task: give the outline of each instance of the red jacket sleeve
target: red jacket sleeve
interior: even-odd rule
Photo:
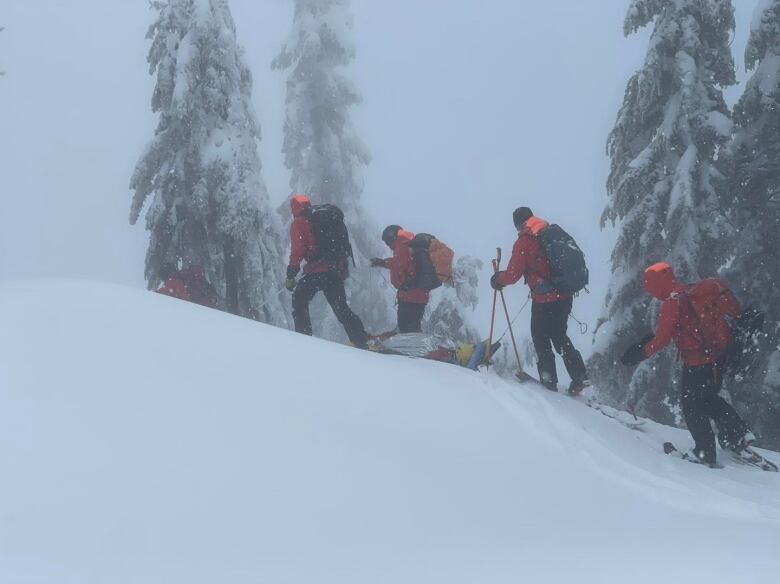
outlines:
[[[407,245],[399,245],[394,251],[394,256],[385,262],[390,269],[391,283],[397,289],[401,289],[404,285],[415,277],[415,267],[411,252]]]
[[[514,284],[520,280],[525,274],[526,269],[530,262],[528,241],[528,237],[520,236],[514,244],[511,258],[506,270],[499,273],[497,280],[500,285],[505,286]]]
[[[310,222],[304,217],[296,217],[293,221],[290,228],[291,250],[290,259],[288,265],[299,269],[302,261],[313,254],[314,250],[314,236]]]
[[[680,303],[678,299],[672,298],[664,302],[659,319],[655,337],[645,346],[645,356],[650,357],[664,349],[673,339],[679,325],[680,311]]]

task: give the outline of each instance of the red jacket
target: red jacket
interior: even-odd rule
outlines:
[[[310,261],[316,255],[316,242],[312,226],[306,212],[311,208],[310,198],[300,194],[291,197],[291,207],[293,219],[290,229],[291,249],[288,272],[292,267],[297,274],[301,264],[305,260],[304,272],[308,274],[313,273],[323,273],[329,270],[327,263],[320,261]]]
[[[533,290],[551,277],[551,269],[550,264],[539,239],[539,235],[542,230],[549,226],[549,222],[537,217],[531,217],[526,223],[514,245],[511,258],[506,270],[499,273],[497,280],[499,284],[504,286],[514,284],[524,277],[526,283],[532,291],[533,302],[547,303],[569,298],[573,294],[563,294],[555,292],[546,294],[534,294]]]
[[[159,293],[183,300],[195,303],[210,308],[218,308],[218,300],[217,295],[213,288],[206,278],[204,269],[199,266],[192,266],[186,269],[176,271],[174,275],[165,280],[161,286],[156,291]]]
[[[209,308],[218,308],[218,298],[216,292],[207,279],[203,267],[199,266],[192,266],[181,271],[180,276],[184,283],[188,292],[190,301]]]
[[[430,296],[428,291],[418,288],[404,289],[404,286],[413,281],[416,275],[416,268],[413,256],[409,244],[415,236],[412,232],[400,230],[393,245],[393,257],[385,260],[385,267],[390,270],[391,282],[398,291],[397,297],[399,302],[419,304],[427,304]]]
[[[648,268],[644,275],[644,286],[647,292],[656,298],[663,301],[655,336],[645,347],[645,355],[649,357],[661,351],[673,340],[679,351],[683,362],[688,368],[715,363],[721,356],[708,352],[701,339],[697,338],[697,325],[690,315],[690,308],[686,306],[683,299],[685,294],[692,288],[677,281],[670,265],[666,263],[658,263]]]
[[[191,299],[190,294],[184,281],[180,278],[176,276],[173,276],[164,281],[160,287],[155,291],[158,293],[176,298],[181,300],[190,301]]]

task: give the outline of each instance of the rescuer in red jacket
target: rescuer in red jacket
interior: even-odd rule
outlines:
[[[571,380],[569,394],[576,395],[590,385],[584,361],[567,334],[568,321],[573,305],[573,294],[547,293],[535,293],[535,289],[551,278],[551,268],[539,238],[539,233],[549,225],[545,220],[534,216],[529,207],[520,207],[513,212],[514,225],[518,231],[518,238],[513,248],[511,258],[506,270],[497,272],[491,279],[491,286],[498,291],[524,278],[531,291],[532,301],[531,334],[538,360],[537,364],[540,381],[550,390],[557,391],[558,379],[553,348],[561,355]]]
[[[716,317],[708,324],[695,311],[691,298],[697,286],[684,285],[677,280],[669,263],[656,263],[645,270],[643,280],[645,290],[663,303],[654,338],[632,345],[620,360],[627,365],[635,365],[661,351],[674,340],[683,363],[681,404],[684,418],[695,442],[695,449],[690,453],[710,466],[716,464],[715,438],[710,420],[717,424],[721,444],[737,451],[749,445],[755,438],[733,407],[719,395],[723,382],[721,362],[726,353],[730,339],[729,319],[736,319],[740,313],[739,305],[731,293],[724,287],[718,305],[709,312]],[[717,288],[718,282],[712,279],[712,285]]]
[[[309,304],[318,291],[322,291],[340,323],[344,326],[347,336],[355,347],[367,348],[367,335],[361,319],[348,307],[344,283],[347,272],[347,257],[333,265],[318,258],[317,243],[310,218],[311,208],[310,199],[304,195],[298,194],[291,197],[291,207],[293,219],[290,229],[291,251],[287,272],[286,288],[293,292],[292,304],[294,322],[296,331],[308,335],[312,335],[312,327],[309,310]],[[304,275],[297,283],[296,278],[304,262]]]
[[[219,303],[218,296],[212,285],[208,281],[205,274],[205,270],[200,266],[191,266],[185,269],[179,269],[172,265],[168,265],[161,270],[164,281],[155,292],[188,301],[210,308],[217,308]]]
[[[397,327],[400,333],[415,333],[422,332],[422,320],[430,296],[429,292],[416,285],[416,267],[412,251],[409,245],[414,237],[413,233],[403,230],[399,225],[390,225],[383,231],[382,238],[385,243],[393,252],[393,257],[385,259],[371,258],[371,266],[389,268],[392,285],[398,290],[397,297]]]

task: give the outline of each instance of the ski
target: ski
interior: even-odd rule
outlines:
[[[778,465],[762,456],[750,447],[746,447],[739,451],[739,452],[728,449],[724,450],[730,457],[733,461],[741,465],[748,466],[760,469],[764,471],[772,472],[776,472],[780,471]]]
[[[584,399],[584,403],[589,407],[597,411],[607,417],[634,431],[644,432],[646,420],[637,418],[626,412],[622,411],[603,405],[591,400]],[[572,397],[576,399],[582,396],[577,395]]]
[[[515,373],[515,378],[521,383],[533,383],[544,387],[539,380],[534,377],[523,370],[520,370]]]
[[[619,423],[630,430],[643,432],[646,421],[630,414],[598,403],[592,398],[586,398],[581,392],[573,395],[557,389],[553,390],[547,387],[536,378],[524,371],[520,371],[515,374],[515,378],[521,383],[532,383],[546,390],[561,393],[570,397],[605,416]]]
[[[707,463],[692,455],[687,452],[683,452],[677,449],[672,442],[665,442],[663,445],[663,450],[665,454],[673,456],[685,461],[715,469],[720,469],[724,468],[720,463],[711,464]]]

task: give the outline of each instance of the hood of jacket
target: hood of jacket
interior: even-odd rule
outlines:
[[[301,194],[297,194],[292,196],[290,201],[292,213],[294,217],[298,217],[303,215],[307,210],[311,208],[311,203],[310,198],[305,195]]]
[[[414,234],[405,230],[401,229],[397,232],[395,241],[393,243],[393,250],[396,251],[400,245],[407,245],[414,239]]]
[[[535,216],[533,216],[526,221],[521,233],[525,233],[530,234],[534,236],[538,236],[543,230],[549,227],[549,223],[545,220]]]
[[[684,291],[684,287],[676,278],[672,268],[668,263],[662,262],[650,266],[644,271],[643,283],[645,290],[654,297],[660,300],[667,300],[673,293]]]

